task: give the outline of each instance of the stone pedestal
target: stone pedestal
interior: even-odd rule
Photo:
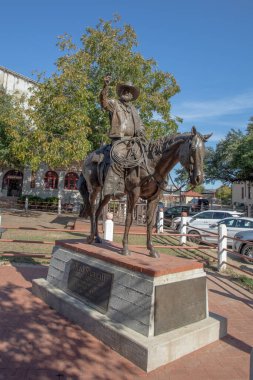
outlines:
[[[160,259],[154,259],[136,249],[131,256],[123,256],[119,254],[120,248],[114,245],[87,245],[83,241],[70,240],[57,242],[53,252],[47,279],[38,279],[33,281],[33,293],[43,299],[47,304],[72,321],[80,325],[108,345],[146,371],[150,371],[156,368],[204,346],[218,339],[226,334],[226,320],[216,315],[209,316],[206,285],[206,276],[201,263],[192,260],[177,258],[162,254]]]

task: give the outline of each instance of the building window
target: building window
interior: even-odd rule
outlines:
[[[72,172],[70,172],[65,175],[64,185],[64,189],[73,190],[77,190],[77,182],[79,178],[79,177],[76,173]]]
[[[57,189],[58,187],[58,174],[56,172],[52,171],[47,171],[45,175],[44,180],[45,188],[48,189]]]
[[[241,198],[244,199],[244,187],[242,187],[241,190]]]
[[[9,170],[4,176],[2,185],[2,189],[5,190],[7,196],[19,196],[22,194],[23,178],[23,173],[19,171],[15,170]]]
[[[251,185],[249,182],[248,187],[248,199],[251,199]]]
[[[35,172],[32,172],[31,175],[30,188],[33,189],[35,188]]]

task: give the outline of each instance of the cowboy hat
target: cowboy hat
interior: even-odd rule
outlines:
[[[119,97],[120,97],[122,92],[124,89],[128,89],[129,91],[133,96],[133,100],[136,100],[138,97],[140,92],[138,88],[133,85],[132,83],[128,82],[126,83],[118,83],[116,87],[116,90]]]

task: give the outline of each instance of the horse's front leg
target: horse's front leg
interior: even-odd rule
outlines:
[[[94,240],[95,236],[96,229],[95,216],[96,207],[95,203],[98,192],[99,191],[93,191],[90,195],[90,200],[89,198],[91,208],[90,219],[90,225],[91,229],[90,230],[90,234],[87,238],[87,242],[88,244],[92,244]]]
[[[95,217],[95,242],[98,243],[102,243],[102,240],[99,235],[98,226],[98,220],[104,207],[107,205],[110,200],[110,195],[106,195],[99,204],[99,206],[96,212]]]
[[[159,252],[155,250],[155,249],[152,242],[152,232],[154,221],[154,214],[157,208],[158,200],[158,198],[155,199],[147,202],[147,248],[149,251],[150,256],[155,258],[159,258],[160,256]]]
[[[127,198],[127,206],[126,217],[124,234],[122,244],[123,242],[123,247],[122,254],[125,255],[129,255],[131,254],[128,248],[128,237],[130,228],[132,224],[133,218],[133,213],[134,207],[137,202],[140,193],[138,188],[136,188],[130,193],[128,193]]]

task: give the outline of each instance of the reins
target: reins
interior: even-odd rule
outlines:
[[[155,174],[153,170],[151,170],[148,164],[146,151],[143,144],[143,138],[137,137],[129,138],[128,136],[114,142],[111,149],[110,154],[111,160],[125,169],[129,169],[137,167],[142,167],[149,175],[141,181],[140,186],[149,181],[150,179],[154,180],[159,189],[165,192],[170,194],[175,193],[179,191],[189,183],[189,181],[183,184],[179,188],[175,185],[170,174],[169,175],[171,181],[173,185],[176,189],[174,190],[169,190],[163,187],[163,184],[167,184],[167,181],[163,180],[161,182],[156,179],[154,175]],[[128,148],[128,152],[126,157],[117,154],[117,148],[120,144],[128,142],[132,145]],[[139,149],[139,152],[133,148],[136,143]],[[189,189],[191,190],[196,186],[193,186]]]

